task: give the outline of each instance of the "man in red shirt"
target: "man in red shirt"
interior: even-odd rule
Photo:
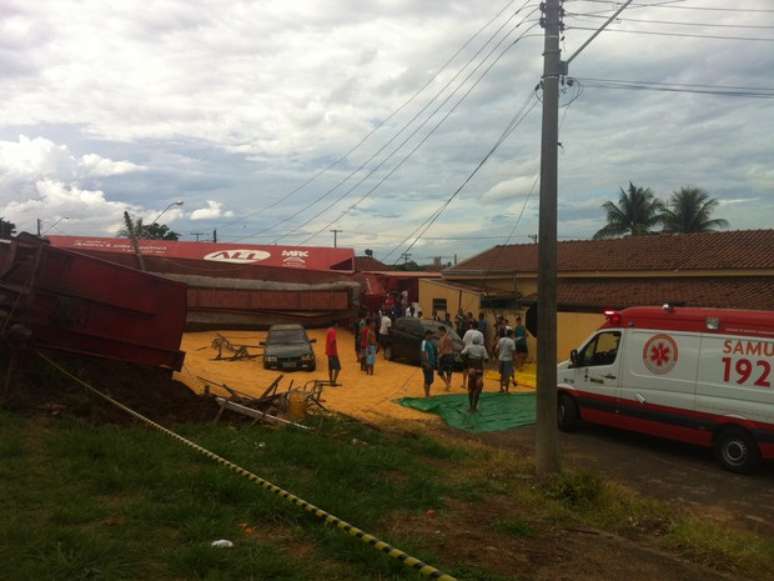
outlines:
[[[327,330],[326,337],[326,354],[328,358],[328,364],[329,378],[332,385],[336,385],[336,382],[341,369],[341,365],[338,355],[336,329],[334,324]]]

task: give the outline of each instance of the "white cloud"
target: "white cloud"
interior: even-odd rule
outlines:
[[[194,210],[190,215],[190,219],[195,221],[202,220],[213,219],[223,217],[231,217],[234,215],[232,211],[223,211],[223,204],[224,203],[212,200],[207,200],[207,207]]]
[[[114,161],[110,159],[104,158],[96,154],[86,154],[80,158],[78,166],[87,176],[102,177],[125,174],[130,172],[141,171],[145,170],[145,167],[126,161]]]
[[[521,176],[498,182],[481,196],[481,201],[486,204],[491,204],[511,201],[515,198],[523,198],[536,189],[536,179],[533,174],[528,176]]]

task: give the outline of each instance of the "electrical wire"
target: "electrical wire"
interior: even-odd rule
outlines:
[[[774,38],[760,37],[747,37],[731,36],[711,35],[687,33],[669,32],[638,30],[627,30],[611,28],[606,28],[601,32],[613,32],[629,34],[649,35],[673,37],[700,38],[723,40],[748,41],[774,42]],[[565,30],[581,30],[594,31],[598,30],[597,28],[578,26],[570,26]]]
[[[514,4],[517,0],[508,0],[504,6],[489,20],[462,44],[454,53],[430,78],[424,85],[371,129],[358,143],[344,154],[325,167],[320,170],[307,180],[292,190],[281,196],[276,200],[263,208],[244,214],[240,220],[232,222],[222,222],[221,228],[231,227],[245,222],[247,217],[269,210],[285,202],[301,190],[338,165],[356,151],[378,130],[391,120],[409,105],[435,81],[468,46],[486,29],[494,22],[509,8]]]
[[[736,7],[735,8],[721,7],[692,6],[674,5],[671,3],[656,3],[652,4],[632,3],[631,7],[650,8],[661,8],[683,10],[706,11],[739,12],[737,13],[774,13],[774,9],[764,9]],[[602,4],[617,5],[621,3],[614,0],[574,0],[579,1]]]
[[[497,57],[484,71],[481,75],[462,96],[444,115],[439,121],[400,161],[367,192],[342,212],[333,220],[321,228],[302,242],[303,245],[340,220],[364,201],[403,165],[434,133],[469,95],[509,49],[522,39],[527,36],[527,33],[538,23],[536,23],[501,52]]]
[[[386,149],[428,109],[446,90],[478,57],[492,42],[502,30],[509,23],[533,1],[526,0],[523,5],[519,8],[493,32],[488,39],[439,91],[407,122],[385,143],[363,163],[349,174],[310,203],[276,222],[262,229],[262,232],[273,229],[288,222],[314,206],[330,195],[355,175],[363,170]],[[364,177],[346,192],[345,197],[377,171],[389,158],[383,160]],[[398,147],[396,152],[431,119],[440,107],[434,110]],[[471,74],[446,97],[442,104],[446,103],[462,86]],[[492,53],[494,48],[473,71],[477,70],[489,57]],[[506,34],[505,38],[513,32],[518,25]],[[276,239],[278,240],[288,236],[289,232]],[[246,235],[240,239],[250,238],[252,235]],[[295,227],[291,232],[297,231],[300,227]]]
[[[482,159],[460,185],[438,209],[424,223],[386,255],[385,260],[387,260],[407,242],[413,238],[413,240],[404,251],[404,254],[409,252],[414,246],[437,220],[447,208],[502,144],[524,120],[538,103],[533,90],[530,94],[524,104],[512,118],[504,130],[490,149]]]
[[[774,99],[774,88],[766,88],[731,86],[699,84],[653,82],[643,81],[630,81],[587,78],[578,78],[586,87],[608,89],[643,90],[678,93],[704,94],[709,95],[766,99]]]
[[[630,22],[639,23],[658,24],[682,26],[705,27],[732,28],[755,29],[774,29],[774,25],[753,25],[739,24],[717,23],[705,23],[680,21],[647,19],[623,17],[617,17],[614,22]],[[581,13],[567,12],[566,17],[579,17],[599,19],[606,19],[606,16],[596,13]]]

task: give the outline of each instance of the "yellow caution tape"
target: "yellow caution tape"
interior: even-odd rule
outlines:
[[[249,471],[210,451],[153,421],[116,400],[103,393],[68,371],[42,353],[38,352],[39,356],[53,367],[88,390],[134,417],[224,466],[264,488],[285,499],[324,520],[326,524],[334,525],[367,544],[395,559],[424,576],[445,581],[457,581],[454,577],[443,573],[437,569],[348,523]]]

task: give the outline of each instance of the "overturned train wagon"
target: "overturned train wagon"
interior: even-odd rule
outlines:
[[[0,240],[0,327],[8,345],[13,348],[25,346],[52,349],[178,370],[182,368],[184,353],[179,349],[186,318],[186,285],[79,253],[53,247],[45,241],[27,233],[10,240]]]

